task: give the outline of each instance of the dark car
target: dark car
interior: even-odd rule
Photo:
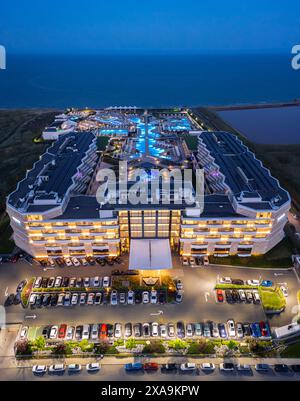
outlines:
[[[107,327],[107,335],[109,338],[113,337],[114,333],[114,328],[112,324],[108,324],[106,325]]]
[[[68,277],[64,277],[62,281],[61,287],[68,287],[69,283],[69,278]]]
[[[245,284],[243,280],[239,279],[232,279],[232,284],[235,285],[244,285]]]
[[[225,293],[225,295],[227,303],[231,304],[235,302],[234,301],[232,295],[232,291],[230,290],[226,290]]]
[[[21,293],[18,292],[15,296],[13,302],[14,305],[17,305],[21,303]]]
[[[165,291],[161,290],[160,292],[159,290],[158,297],[158,303],[161,304],[165,304],[167,299],[167,296]]]
[[[51,328],[51,326],[47,326],[43,328],[42,335],[45,339],[49,339],[50,332]]]
[[[280,373],[288,373],[289,371],[289,367],[287,365],[283,364],[276,364],[274,367],[275,372]]]
[[[95,295],[95,299],[94,302],[96,305],[101,303],[102,299],[102,293],[98,293]]]
[[[91,257],[88,257],[86,258],[89,264],[91,265],[95,265],[96,263],[95,258]]]
[[[20,282],[16,290],[16,292],[21,292],[24,288],[27,283],[27,282],[28,281],[24,280]]]
[[[51,297],[50,305],[52,306],[56,306],[58,301],[58,294],[53,294]]]
[[[291,370],[292,368],[293,372],[298,373],[300,373],[300,365],[291,365]]]
[[[173,372],[177,371],[177,365],[174,363],[170,363],[172,364],[163,364],[161,368],[161,370],[164,374],[165,371],[165,373],[169,372]]]
[[[75,338],[76,340],[80,340],[82,336],[83,328],[83,326],[81,325],[77,326],[76,327],[75,334]]]
[[[136,304],[140,304],[142,301],[142,292],[140,290],[136,290],[138,291],[135,291],[135,302]]]
[[[184,338],[185,336],[185,327],[183,322],[177,322],[176,328],[177,332],[177,336],[180,338]]]
[[[114,260],[110,258],[106,258],[106,262],[109,266],[113,266],[114,264]]]
[[[103,294],[103,299],[102,303],[105,305],[107,305],[109,303],[110,299],[110,291],[104,291]]]
[[[42,305],[46,307],[47,306],[49,306],[51,299],[51,294],[45,294],[43,298]]]
[[[57,257],[56,262],[60,267],[64,267],[65,265],[65,263],[63,259],[62,258],[58,258]]]
[[[249,337],[253,334],[252,333],[251,327],[249,323],[245,323],[244,325],[243,323],[243,332],[245,337]]]
[[[235,288],[233,291],[232,289],[232,297],[234,302],[240,302],[240,297],[238,292]]]
[[[48,282],[48,278],[45,278],[45,276],[42,280],[41,284],[41,288],[47,288]]]
[[[35,306],[39,308],[42,307],[44,295],[42,294],[38,294],[36,298]]]

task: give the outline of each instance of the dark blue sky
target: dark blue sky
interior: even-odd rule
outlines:
[[[80,0],[2,0],[0,8],[0,42],[10,53],[33,53],[37,52],[54,53],[75,53],[90,52],[94,53],[115,52],[187,52],[230,51],[282,50],[289,51],[293,45],[300,43],[300,0],[213,0]]]

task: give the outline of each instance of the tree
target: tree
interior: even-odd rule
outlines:
[[[126,342],[126,349],[132,350],[132,349],[136,348],[136,341],[133,339],[128,339]]]
[[[32,350],[30,342],[26,339],[27,340],[20,340],[15,343],[15,353],[18,355],[30,355],[32,354]]]
[[[38,337],[35,341],[34,344],[38,351],[40,351],[44,350],[46,345],[46,341],[44,337],[42,336]]]
[[[144,354],[161,354],[165,353],[165,348],[162,342],[163,341],[156,340],[155,341],[151,341],[151,343],[144,346],[143,351]]]
[[[171,348],[177,350],[182,350],[187,348],[188,346],[188,344],[184,341],[180,339],[175,339],[177,340],[173,340],[169,341],[169,348]]]

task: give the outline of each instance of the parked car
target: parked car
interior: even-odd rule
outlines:
[[[111,325],[101,324],[100,327],[100,339],[102,340],[106,340],[108,336],[111,337],[113,334],[113,326]],[[109,326],[110,326],[112,327],[111,332],[112,330],[112,335],[109,335]]]
[[[210,324],[206,322],[205,324],[204,322],[203,331],[203,336],[207,338],[210,338],[211,336],[211,331]]]
[[[49,368],[49,373],[52,374],[63,374],[65,371],[65,365],[63,364],[54,364],[56,365],[51,365]]]
[[[73,374],[81,372],[82,369],[80,364],[72,364],[68,365],[68,372],[69,374]]]
[[[110,285],[110,278],[106,276],[106,277],[103,278],[103,284],[102,282],[103,288],[108,288]]]
[[[55,283],[55,277],[50,277],[48,281],[47,288],[53,288]]]
[[[224,294],[223,290],[218,289],[216,292],[218,302],[221,303],[225,302],[224,301]]]
[[[156,304],[157,302],[157,292],[156,290],[152,290],[150,294],[150,300],[151,304]]]
[[[77,340],[81,340],[82,337],[83,327],[82,325],[78,325],[80,326],[76,326],[75,335],[75,339]]]
[[[100,287],[100,278],[99,276],[95,276],[93,279],[93,287]]]
[[[205,372],[211,372],[215,370],[215,365],[212,363],[202,363],[200,366],[201,370]]]
[[[223,338],[227,338],[227,336],[226,327],[224,323],[220,323],[218,326],[219,332],[220,337]]]
[[[89,277],[85,277],[83,281],[84,287],[88,288],[90,285],[90,278]]]
[[[182,291],[178,291],[177,290],[175,299],[176,303],[181,303],[183,299],[183,293]]]
[[[148,291],[143,291],[142,296],[142,300],[143,304],[148,304],[150,302],[149,293]]]
[[[182,262],[182,263],[184,266],[188,266],[189,265],[189,261],[187,257],[183,257]]]
[[[35,279],[34,286],[32,287],[36,288],[40,288],[42,281],[42,277],[38,277]]]
[[[183,280],[178,279],[176,282],[176,289],[179,291],[184,289],[184,287],[182,281]]]
[[[80,262],[79,261],[76,257],[72,257],[71,260],[73,265],[77,267],[80,266]]]
[[[65,338],[67,329],[67,325],[65,324],[61,324],[59,328],[58,334],[58,338],[62,339]]]
[[[255,366],[255,370],[258,372],[266,373],[270,370],[270,366],[267,364],[256,364]]]
[[[289,293],[288,295],[288,291],[286,287],[285,286],[281,286],[280,289],[281,291],[285,297],[288,297]]]
[[[231,304],[235,303],[234,302],[232,295],[232,291],[230,290],[225,290],[225,295],[227,303]]]
[[[260,329],[260,327],[259,323],[253,323],[251,326],[252,336],[256,338],[258,338],[262,336]]]
[[[20,333],[19,339],[22,340],[26,339],[27,337],[28,330],[28,326],[23,326]]]
[[[83,282],[83,279],[80,277],[79,276],[76,280],[76,288],[82,288],[83,287],[83,283],[82,285]]]
[[[239,297],[241,302],[245,302],[247,301],[246,294],[244,290],[241,289],[237,292],[239,292]]]
[[[58,334],[58,326],[52,326],[50,332],[49,338],[52,339],[56,339]]]
[[[170,338],[174,338],[175,336],[175,325],[173,323],[169,323],[168,326],[168,335]]]
[[[98,324],[93,324],[91,327],[91,340],[97,340],[99,335],[99,328]]]
[[[86,371],[89,373],[95,373],[99,371],[100,371],[101,367],[99,363],[90,363],[86,365]]]
[[[157,322],[153,322],[151,325],[151,333],[152,337],[158,337],[159,333],[159,326]]]
[[[275,364],[274,368],[275,372],[280,373],[288,373],[290,371],[288,366],[284,364]]]
[[[32,308],[34,306],[36,302],[37,294],[33,293],[35,294],[31,294],[29,300],[29,304]],[[12,303],[13,301],[13,297],[11,301]],[[14,298],[14,294],[12,294],[13,296]]]
[[[161,370],[163,373],[176,372],[177,370],[177,365],[174,363],[171,363],[167,364],[162,364]]]
[[[110,304],[113,305],[117,305],[118,303],[118,294],[117,290],[113,290],[111,291]]]
[[[101,304],[102,298],[102,294],[103,293],[99,292],[95,294],[94,304],[97,305]]]
[[[242,338],[244,337],[243,327],[241,323],[237,323],[236,326],[236,330],[237,338],[241,339]]]
[[[182,338],[186,337],[185,336],[185,327],[183,322],[179,321],[176,326],[177,337]]]
[[[66,266],[70,267],[73,266],[72,262],[70,258],[64,258],[64,259]]]
[[[236,337],[235,323],[233,323],[235,322],[231,319],[227,321],[227,330],[229,337]]]
[[[112,324],[108,324],[106,325],[107,327],[107,337],[111,338],[112,337],[114,336],[114,326]]]
[[[251,372],[251,366],[248,364],[237,364],[237,370],[241,372]]]
[[[252,286],[256,287],[257,285],[257,288],[260,284],[260,281],[258,280],[247,280],[247,284],[248,286]]]
[[[195,372],[197,369],[197,367],[195,363],[185,363],[180,365],[180,370],[183,372]]]
[[[121,292],[119,295],[119,303],[123,305],[126,304],[126,294],[125,292]]]
[[[87,293],[81,293],[80,296],[79,304],[82,305],[84,305],[86,303],[87,297]]]
[[[220,283],[223,284],[232,284],[232,279],[229,277],[223,277],[220,279]]]
[[[233,372],[235,369],[235,367],[233,363],[221,363],[220,366],[220,370],[226,372]]]
[[[246,290],[246,297],[247,303],[252,303],[253,301],[253,296],[252,292],[248,290],[247,292]]]
[[[273,282],[269,280],[263,280],[260,285],[263,287],[267,287],[268,288],[273,287]]]
[[[129,372],[142,371],[143,369],[143,364],[138,362],[134,363],[129,363],[125,364],[125,371]]]
[[[54,287],[57,288],[61,287],[62,279],[62,277],[61,276],[57,276],[55,280]]]
[[[133,328],[133,333],[134,337],[138,337],[137,338],[141,337],[142,333],[142,327],[141,323],[138,323],[134,325]]]
[[[245,280],[237,279],[232,279],[232,284],[234,285],[238,285],[243,286],[245,284],[244,281]]]
[[[69,286],[69,282],[71,280],[67,277],[64,277],[61,282],[61,287],[67,287]]]
[[[64,300],[64,306],[70,306],[71,304],[71,295],[72,297],[71,293],[67,292],[69,293],[65,293]]]
[[[193,338],[194,332],[194,327],[192,323],[188,323],[187,325],[186,323],[186,336],[191,338],[192,336]]]
[[[88,340],[90,337],[90,325],[86,324],[84,326],[83,324],[82,339],[83,340]]]
[[[134,291],[130,291],[132,290],[128,291],[127,298],[127,304],[130,305],[134,304]]]
[[[77,293],[73,293],[71,299],[71,305],[73,305],[73,306],[78,304],[79,295]]]
[[[41,376],[45,374],[47,371],[47,366],[43,365],[34,365],[32,368],[32,373],[35,375],[41,375]]]
[[[88,263],[87,259],[83,258],[81,259],[81,263],[83,266],[87,266],[88,264]]]
[[[168,334],[167,332],[167,328],[165,324],[161,324],[159,328],[160,334],[160,335],[162,338],[166,338]]]
[[[52,294],[51,298],[50,305],[53,307],[57,306],[58,298],[58,294]]]
[[[127,336],[127,338],[132,336],[132,324],[130,323],[126,323],[124,327],[124,334],[126,338]]]
[[[148,372],[154,371],[158,371],[159,367],[159,365],[157,363],[153,362],[148,362],[150,363],[146,363],[143,365],[143,369]]]
[[[194,267],[195,265],[196,267],[196,261],[194,257],[190,257],[189,260],[189,264]]]
[[[244,337],[250,337],[252,334],[251,328],[249,323],[244,323],[243,325],[243,329]]]
[[[114,334],[115,338],[121,338],[122,336],[122,325],[120,323],[116,323],[115,326],[114,330]]]
[[[88,294],[87,305],[93,305],[94,303],[95,293],[90,293]]]
[[[260,296],[258,291],[256,290],[255,289],[252,293],[253,297],[253,303],[256,304],[260,304],[261,302]]]
[[[24,280],[20,282],[17,287],[16,292],[22,292],[22,291],[26,285],[27,284],[27,280]]]
[[[65,294],[63,293],[62,293],[58,295],[57,306],[63,306]]]
[[[145,323],[142,325],[143,333],[143,337],[150,337],[150,325],[149,323]]]
[[[71,279],[70,277],[69,284],[70,289],[71,288],[75,288],[76,286],[76,279],[77,278],[73,277]]]
[[[75,328],[74,326],[68,326],[66,333],[66,337],[65,335],[66,340],[70,341],[71,340],[72,340],[74,336]]]

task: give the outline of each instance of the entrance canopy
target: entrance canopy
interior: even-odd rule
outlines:
[[[172,269],[172,260],[171,253],[170,244],[168,239],[143,239],[139,240],[131,240],[130,249],[129,270],[163,270]]]

